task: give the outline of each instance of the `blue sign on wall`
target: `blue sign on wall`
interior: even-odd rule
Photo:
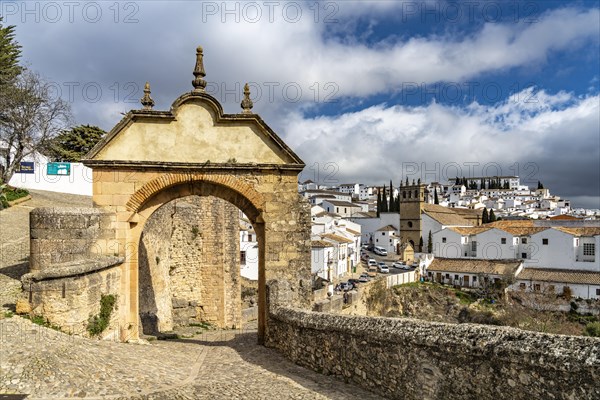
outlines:
[[[19,168],[15,171],[16,173],[27,174],[34,174],[34,162],[20,162]]]
[[[53,163],[47,163],[47,175],[70,175],[70,163],[51,162]]]

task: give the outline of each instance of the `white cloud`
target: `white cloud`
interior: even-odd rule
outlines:
[[[456,171],[448,165],[460,165],[465,176],[469,174],[465,162],[480,163],[474,171],[480,174],[485,165],[499,164],[506,174],[516,173],[515,163],[519,163],[520,175],[534,180],[541,179],[550,187],[564,177],[570,177],[572,185],[586,181],[588,189],[596,184],[600,167],[600,96],[579,99],[570,94],[562,92],[552,95],[542,91],[532,92],[528,89],[518,94],[517,98],[536,98],[542,106],[534,111],[528,103],[511,100],[485,107],[475,103],[465,108],[452,107],[434,103],[420,107],[410,107],[377,105],[357,112],[337,116],[306,119],[296,114],[290,116],[285,127],[286,139],[305,161],[307,165],[337,163],[339,180],[355,179],[379,184],[392,177],[397,182],[408,163],[418,165],[422,179],[430,181],[456,176]]]

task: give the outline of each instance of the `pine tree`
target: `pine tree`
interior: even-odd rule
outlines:
[[[439,201],[437,192],[437,188],[434,188],[434,204],[439,204]]]
[[[16,77],[22,72],[22,67],[19,66],[19,61],[21,54],[21,46],[16,42],[14,30],[15,26],[1,26],[2,18],[0,15],[0,89],[7,85],[11,85]]]
[[[460,184],[460,180],[458,176],[457,176],[455,181],[455,185],[459,185]]]
[[[376,214],[378,218],[380,217],[381,207],[382,207],[381,202],[381,195],[380,190],[378,190],[377,197],[377,205],[376,210],[377,214]]]
[[[382,212],[388,212],[388,203],[386,193],[386,187],[384,186],[382,187],[381,188],[382,196],[381,200],[382,208]]]
[[[433,246],[432,233],[430,229],[428,236],[428,241],[427,252],[431,254],[433,251]]]
[[[497,220],[493,209],[491,209],[489,215],[489,222],[495,222]]]
[[[419,252],[422,252],[423,246],[423,239],[421,235],[419,242]]]
[[[482,213],[482,224],[487,224],[489,221],[488,213],[487,208],[484,208],[483,212]]]
[[[52,139],[47,149],[50,156],[56,161],[63,161],[78,162],[101,140],[106,133],[105,131],[95,126],[81,125],[61,133],[56,138]]]

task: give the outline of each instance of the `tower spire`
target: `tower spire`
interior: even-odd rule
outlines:
[[[143,110],[151,110],[155,104],[153,99],[152,99],[150,95],[151,91],[150,90],[150,86],[149,82],[146,82],[144,88],[143,93],[144,91],[144,95],[140,101],[143,107]]]
[[[196,62],[193,74],[195,78],[192,82],[195,92],[204,92],[207,82],[203,79],[206,75],[203,63],[203,48],[200,46],[198,46],[196,52]]]
[[[244,87],[244,98],[241,103],[242,110],[242,114],[252,114],[251,110],[253,107],[253,103],[250,98],[250,89],[248,83],[246,83]]]

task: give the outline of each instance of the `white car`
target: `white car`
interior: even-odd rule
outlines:
[[[392,263],[392,267],[398,269],[404,269],[405,267],[404,263],[399,261],[397,262]]]
[[[377,266],[377,261],[374,259],[369,259],[368,262],[368,266]]]
[[[389,273],[389,267],[383,263],[380,263],[378,267],[379,272],[382,273]]]

